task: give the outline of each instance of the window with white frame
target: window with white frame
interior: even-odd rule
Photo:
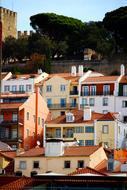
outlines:
[[[108,106],[108,98],[103,98],[103,106]]]
[[[4,88],[4,92],[9,92],[10,90],[10,86],[9,85],[5,85]]]
[[[110,85],[104,85],[103,88],[103,94],[105,95],[109,95],[110,93]]]
[[[125,100],[123,100],[122,103],[122,107],[125,108],[127,107],[127,101]]]
[[[28,84],[27,86],[26,84],[26,92],[31,92],[32,90],[32,85]]]
[[[87,86],[83,86],[83,94],[84,96],[88,96],[89,94],[89,87]]]
[[[90,98],[89,100],[89,104],[90,106],[94,106],[95,102],[95,99],[94,98]]]
[[[62,91],[62,92],[66,90],[66,86],[64,85],[60,85],[60,91]]]
[[[19,85],[19,91],[22,92],[24,91],[24,85]]]
[[[127,85],[123,85],[123,96],[127,96]]]
[[[17,86],[16,85],[12,85],[12,92],[16,92],[17,90]]]
[[[109,132],[109,126],[107,125],[103,125],[102,128],[102,133],[104,134],[108,134]]]
[[[12,129],[11,134],[11,138],[14,139],[12,138],[17,138],[17,129]]]
[[[58,128],[55,130],[55,134],[56,138],[61,138],[61,130],[62,129]]]
[[[46,88],[47,93],[48,92],[52,92],[52,85],[47,85]]]
[[[82,98],[82,105],[83,107],[88,105],[87,100],[87,98]]]
[[[20,161],[19,164],[19,169],[25,170],[27,168],[26,161]]]
[[[91,87],[90,85],[90,95],[96,95],[96,85],[92,85]]]

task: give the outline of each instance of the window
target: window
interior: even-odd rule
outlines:
[[[123,108],[127,107],[127,101],[123,100],[125,101],[122,101],[122,106]]]
[[[60,101],[60,103],[61,107],[65,107],[66,105],[66,99],[65,98],[61,98]]]
[[[103,114],[109,113],[108,112],[108,110],[103,110]]]
[[[13,113],[12,116],[12,121],[17,121],[18,120],[18,116],[17,113]]]
[[[108,125],[103,125],[102,128],[102,133],[107,134],[108,134],[108,133],[109,128]]]
[[[85,145],[88,146],[93,146],[94,144],[94,140],[85,140]]]
[[[88,105],[87,102],[87,98],[82,98],[82,105],[83,107],[87,105]]]
[[[52,104],[52,99],[50,98],[47,99],[47,104],[48,108],[51,108]]]
[[[28,138],[29,136],[29,129],[26,129],[26,134]]]
[[[44,127],[44,119],[42,119],[42,127]]]
[[[66,89],[65,85],[60,85],[60,91],[65,91]]]
[[[19,85],[19,91],[22,92],[24,91],[24,85]]]
[[[29,112],[27,112],[27,120],[29,120],[29,116],[30,118],[29,113]]]
[[[26,92],[31,92],[32,90],[32,85],[28,84],[30,85],[26,85]]]
[[[10,86],[6,85],[4,87],[4,92],[9,92],[10,90]]]
[[[103,98],[103,106],[108,106],[108,98]]]
[[[90,86],[90,95],[96,95],[96,87],[97,86],[94,85]]]
[[[103,88],[103,95],[109,95],[110,93],[110,85],[104,85]]]
[[[20,161],[19,164],[19,168],[23,170],[27,169],[26,168],[26,161]]]
[[[36,121],[35,114],[34,116],[33,114],[33,118],[34,124]]]
[[[52,90],[52,86],[51,85],[47,85],[46,87],[46,91],[49,92],[53,91]]]
[[[74,121],[74,117],[73,113],[66,113],[66,122],[73,122]]]
[[[12,139],[17,138],[17,129],[12,129],[11,133],[11,137]],[[9,133],[9,131],[7,132]],[[9,135],[10,134],[8,134],[8,135]]]
[[[127,85],[123,85],[123,96],[127,96]]]
[[[68,138],[73,138],[73,129],[69,128],[71,129],[67,129],[66,136]]]
[[[34,169],[39,168],[39,161],[34,161],[33,163],[33,167]]]
[[[61,129],[59,128],[58,127],[55,131],[56,138],[61,138]]]
[[[89,100],[89,104],[90,106],[94,106],[95,99],[94,98],[90,98]]]
[[[17,150],[17,145],[13,145],[11,146],[12,150]]]
[[[94,127],[92,126],[86,126],[85,128],[85,132],[88,133],[94,133]]]
[[[84,146],[84,140],[79,140],[79,146]]]
[[[123,119],[124,122],[127,123],[127,116],[124,116]]]
[[[75,98],[71,100],[71,107],[76,107],[77,102]]]
[[[12,92],[18,91],[17,90],[17,86],[16,85],[12,85]]]
[[[40,125],[40,117],[38,117],[38,125]]]
[[[88,96],[89,94],[89,87],[87,86],[83,86],[83,94],[84,96]]]
[[[63,115],[65,115],[65,111],[61,111],[60,113],[61,117]]]
[[[75,133],[84,133],[84,127],[75,127]]]
[[[0,124],[4,119],[4,115],[2,114],[0,114]]]
[[[78,159],[77,168],[84,168],[84,160],[79,160]]]
[[[71,162],[69,161],[64,161],[64,168],[70,168],[70,166]]]

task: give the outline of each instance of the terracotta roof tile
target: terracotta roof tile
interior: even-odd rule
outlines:
[[[94,120],[96,119],[96,120],[102,117],[104,114],[100,113],[92,112],[92,115],[91,120],[83,120],[83,111],[81,110],[75,110],[71,112],[73,113],[75,118],[73,123],[93,123]],[[64,116],[60,116],[52,120],[46,122],[49,124],[52,124],[50,123],[54,124],[67,123],[66,120],[66,115],[62,115]]]
[[[9,159],[12,159],[16,157],[16,152],[14,151],[1,151],[0,154],[1,155]]]
[[[127,83],[127,76],[123,76],[120,81],[119,83]]]
[[[95,169],[88,167],[84,168],[77,168],[76,171],[73,172],[68,175],[71,176],[82,174],[87,174],[88,173],[97,175],[101,176],[99,175],[104,176],[108,176],[105,174],[100,172]]]
[[[20,177],[22,178],[16,180],[12,182],[7,184],[0,187],[1,190],[21,190],[28,186],[31,186],[33,183],[33,179],[28,177],[22,176],[24,177]]]
[[[39,156],[43,156],[44,154],[44,148],[36,147],[34,148],[29,150],[25,152],[23,152],[19,154],[18,153],[18,157],[30,157]]]
[[[98,119],[98,121],[107,121],[105,120],[112,121],[113,121],[117,118],[112,114],[114,113],[109,112],[103,115],[103,116]]]
[[[88,83],[86,82],[90,83],[89,82],[95,83],[100,82],[104,83],[102,82],[114,82],[120,77],[118,76],[98,76],[96,77],[89,77],[82,82],[83,83]]]
[[[101,147],[99,146],[76,146],[72,147],[69,147],[65,148],[64,156],[89,156],[99,149]]]

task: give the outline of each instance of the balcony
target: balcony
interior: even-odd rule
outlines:
[[[81,91],[81,96],[107,96],[115,94],[114,93],[109,91],[99,92],[87,92]]]
[[[70,91],[70,95],[78,95],[78,91]]]
[[[18,120],[2,120],[4,121],[0,121],[0,125],[3,126],[17,124],[18,122]]]
[[[78,104],[74,103],[69,103],[67,104],[52,104],[48,105],[48,108],[51,109],[72,109],[78,107]]]

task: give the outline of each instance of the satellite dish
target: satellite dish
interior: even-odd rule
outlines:
[[[40,144],[40,141],[37,141],[37,145],[40,146],[41,142]]]

